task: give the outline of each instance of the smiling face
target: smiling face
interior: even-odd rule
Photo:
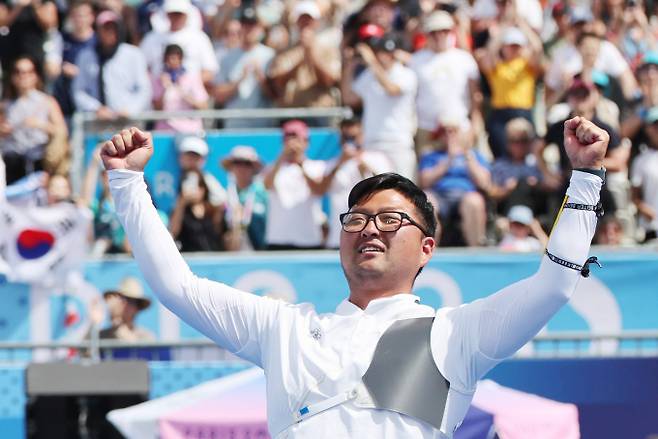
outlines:
[[[374,221],[369,221],[361,232],[351,233],[341,231],[340,252],[341,264],[351,290],[350,300],[359,306],[375,298],[410,292],[418,270],[428,262],[432,255],[435,242],[433,238],[428,237],[418,228],[405,219],[399,230],[392,232],[382,232],[376,228]],[[386,189],[374,193],[368,198],[362,200],[351,208],[350,212],[360,212],[373,215],[385,211],[394,211],[403,212],[410,216],[414,221],[424,225],[421,216],[412,202],[399,192],[393,189]]]

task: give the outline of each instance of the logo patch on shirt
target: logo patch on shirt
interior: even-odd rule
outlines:
[[[318,341],[320,341],[322,338],[322,333],[320,329],[318,328],[312,328],[310,332],[311,337]]]

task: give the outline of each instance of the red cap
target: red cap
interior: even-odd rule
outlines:
[[[299,120],[290,120],[284,124],[282,128],[284,136],[287,135],[291,135],[291,134],[304,139],[308,139],[309,134],[308,127],[303,121]]]
[[[360,26],[358,32],[358,36],[360,40],[364,40],[375,37],[380,38],[384,35],[385,32],[384,29],[377,25],[373,24],[365,24]]]
[[[108,23],[119,23],[120,19],[119,15],[113,11],[109,10],[101,11],[96,18],[96,25],[100,27]]]

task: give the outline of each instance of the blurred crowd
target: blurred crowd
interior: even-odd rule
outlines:
[[[69,184],[71,116],[77,111],[94,112],[99,122],[120,122],[147,110],[247,109],[351,106],[356,117],[340,122],[340,155],[328,161],[306,156],[313,127],[326,127],[331,121],[318,117],[282,121],[260,118],[236,118],[216,121],[212,128],[279,128],[284,135],[277,160],[266,164],[251,145],[239,145],[218,163],[207,163],[208,145],[201,133],[208,126],[198,117],[178,117],[157,121],[152,128],[176,135],[181,178],[174,209],[161,214],[182,251],[262,250],[338,248],[340,232],[339,214],[347,210],[347,194],[355,181],[382,172],[397,172],[417,182],[431,196],[440,217],[439,243],[446,246],[496,246],[509,251],[533,251],[542,249],[570,178],[571,168],[563,147],[563,121],[575,116],[587,117],[609,132],[611,140],[605,162],[607,180],[602,195],[603,213],[594,242],[606,245],[639,245],[657,240],[658,221],[658,0],[643,0],[0,0],[0,50],[3,100],[0,109],[0,147],[8,185],[42,185],[42,203],[72,201],[94,212],[94,254],[130,251],[117,219],[97,153],[90,160],[80,195],[74,201]],[[224,186],[207,170],[221,165],[230,177]]]

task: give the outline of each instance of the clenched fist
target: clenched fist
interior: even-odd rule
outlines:
[[[142,172],[153,153],[153,143],[151,134],[140,130],[135,127],[122,130],[101,146],[100,156],[106,170],[121,169],[125,169]]]
[[[585,168],[600,169],[603,165],[603,160],[605,156],[609,141],[609,136],[607,132],[590,121],[582,117],[575,117],[566,121],[564,125],[564,146],[573,168]]]

